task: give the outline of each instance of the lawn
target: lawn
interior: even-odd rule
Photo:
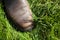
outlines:
[[[32,31],[28,32],[26,32],[16,31],[18,30],[14,28],[14,24],[13,23],[9,23],[12,21],[10,19],[10,22],[7,18],[3,8],[5,6],[3,6],[1,2],[0,4],[0,40],[60,40],[60,0],[28,0],[28,1],[30,5],[30,7],[33,13],[34,27],[35,27]]]

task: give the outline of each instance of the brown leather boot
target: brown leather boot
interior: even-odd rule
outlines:
[[[15,23],[19,25],[20,26],[16,28],[20,28],[20,31],[22,28],[23,31],[27,31],[33,28],[33,27],[32,23],[33,25],[32,13],[30,7],[29,9],[29,5],[27,1],[28,0],[4,0],[4,4],[8,15],[12,18]]]

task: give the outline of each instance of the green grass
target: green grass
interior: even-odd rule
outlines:
[[[3,6],[0,2],[0,40],[60,40],[60,0],[28,0],[29,4],[30,2],[30,7],[33,13],[33,17],[35,24],[35,30],[34,28],[31,32],[27,32],[15,31],[17,30],[12,27],[15,25],[11,25],[11,24],[7,18],[4,11]]]

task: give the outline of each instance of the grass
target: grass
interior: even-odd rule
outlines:
[[[35,27],[31,32],[27,32],[15,31],[17,30],[12,27],[15,25],[11,25],[11,24],[7,18],[4,11],[2,3],[0,3],[0,40],[60,40],[60,0],[28,0],[28,1],[30,5],[30,7],[33,13],[33,18],[35,23]]]

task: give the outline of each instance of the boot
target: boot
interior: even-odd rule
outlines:
[[[28,31],[32,29],[33,27],[33,22],[32,13],[28,3],[27,0],[4,0],[4,5],[7,13],[10,17],[15,23],[16,24],[20,26],[16,28],[18,28],[23,31]]]

